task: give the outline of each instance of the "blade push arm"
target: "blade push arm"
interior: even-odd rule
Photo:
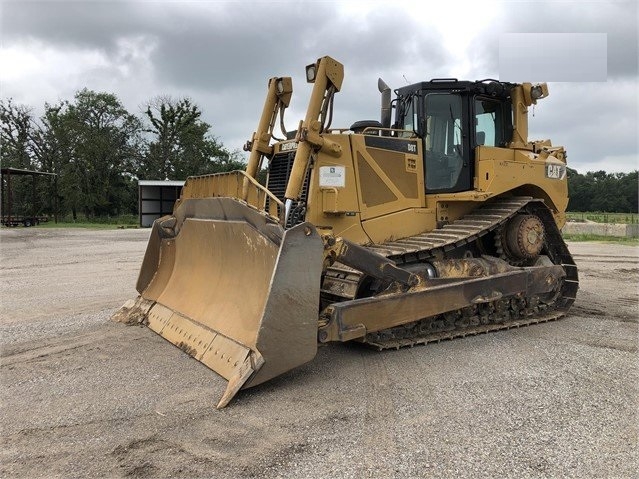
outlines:
[[[292,94],[292,81],[290,77],[274,77],[269,80],[268,91],[260,120],[256,131],[254,132],[251,140],[247,142],[244,149],[250,152],[246,172],[250,177],[255,178],[259,169],[263,156],[272,154],[272,148],[270,145],[270,141],[273,135],[273,131],[278,114],[283,117],[284,110],[288,107]],[[247,200],[249,188],[248,180],[244,180],[242,199]]]
[[[343,79],[343,65],[329,56],[321,57],[315,64],[307,65],[306,70],[307,81],[314,84],[305,118],[300,124],[297,135],[298,146],[292,169],[285,194],[287,216],[293,201],[299,199],[311,154],[315,150],[320,149],[334,156],[341,156],[341,147],[337,144],[322,137],[321,134],[330,122],[330,118],[334,93],[340,90]]]

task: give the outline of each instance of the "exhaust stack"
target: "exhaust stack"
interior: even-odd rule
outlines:
[[[378,89],[381,94],[381,123],[383,128],[391,128],[391,90],[389,86],[380,78],[378,80]],[[388,135],[388,132],[381,133],[386,136]]]

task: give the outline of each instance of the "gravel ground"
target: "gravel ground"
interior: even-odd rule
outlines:
[[[582,288],[571,315],[561,321],[408,349],[378,353],[355,345],[333,345],[321,348],[315,361],[265,384],[240,393],[227,409],[213,408],[226,383],[222,379],[146,328],[109,322],[109,315],[134,293],[135,280],[148,237],[149,230],[80,230],[21,228],[0,230],[1,436],[0,477],[199,477],[322,478],[399,477],[638,477],[638,382],[639,247],[575,242],[570,247],[580,268]]]

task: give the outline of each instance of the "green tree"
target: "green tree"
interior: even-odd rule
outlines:
[[[637,213],[639,188],[637,171],[626,173],[608,173],[604,171],[588,172],[580,175],[576,170],[568,169],[568,181],[570,200],[568,207],[570,211],[591,211],[610,212]]]
[[[128,199],[123,205],[123,198],[130,198],[131,182],[123,178],[131,179],[138,163],[141,144],[141,124],[138,118],[128,112],[115,95],[84,89],[76,93],[73,102],[66,102],[59,108],[48,109],[49,140],[51,147],[56,149],[66,157],[60,166],[62,177],[61,187],[65,201],[73,211],[75,216],[77,209],[81,209],[88,218],[106,215],[115,215],[131,211]]]
[[[34,167],[32,144],[32,123],[33,119],[31,109],[23,105],[16,105],[11,98],[5,101],[0,99],[0,158],[3,166],[26,169],[30,169]]]
[[[75,220],[77,216],[77,211],[82,209],[78,185],[73,184],[72,178],[67,177],[69,159],[73,157],[74,152],[71,132],[67,131],[65,117],[62,112],[65,108],[66,102],[62,102],[53,105],[45,102],[44,113],[39,120],[39,126],[34,135],[34,142],[37,146],[39,153],[43,170],[55,173],[58,179],[59,190],[49,181],[43,193],[51,204],[56,204],[54,195],[58,195],[60,200],[64,199],[64,202],[57,202],[59,209],[57,214],[63,214],[71,210]]]
[[[185,179],[189,176],[224,171],[242,164],[237,153],[230,153],[210,132],[211,126],[201,119],[202,111],[188,97],[176,100],[165,96],[150,101],[144,113],[148,125],[145,131],[151,135],[144,159],[138,172],[141,179]]]
[[[587,180],[584,175],[579,174],[576,170],[569,168],[568,169],[569,211],[590,211],[590,202],[589,185]]]
[[[625,194],[629,200],[630,211],[635,213],[639,212],[639,171],[635,170],[627,175],[624,179],[624,183],[622,187]]]
[[[14,103],[12,99],[0,100],[0,164],[5,167],[34,170],[44,170],[42,163],[42,152],[37,140],[41,127],[34,117],[30,107]],[[49,185],[50,181],[40,181],[36,178],[23,176],[13,176],[11,191],[12,214],[41,214],[43,203],[39,194],[33,195],[33,183],[40,187],[44,184]],[[51,207],[49,212],[53,211]]]

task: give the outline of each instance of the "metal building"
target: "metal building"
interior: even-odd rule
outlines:
[[[142,227],[151,227],[154,221],[162,216],[172,213],[174,203],[179,197],[184,181],[175,181],[167,180],[163,181],[149,180],[138,180],[139,202],[139,208],[138,206],[140,225]]]

